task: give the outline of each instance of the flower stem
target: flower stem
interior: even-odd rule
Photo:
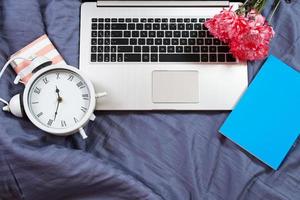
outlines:
[[[276,0],[273,5],[274,5],[271,13],[268,18],[269,23],[271,23],[273,17],[275,13],[279,7],[279,6],[281,2],[280,0]]]

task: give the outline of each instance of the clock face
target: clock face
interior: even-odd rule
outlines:
[[[80,75],[72,71],[65,69],[52,69],[54,70],[47,71],[38,77],[32,84],[29,90],[27,101],[28,107],[31,114],[41,126],[45,126],[53,130],[60,130],[69,129],[77,126],[87,113],[91,103],[91,94],[88,85]]]

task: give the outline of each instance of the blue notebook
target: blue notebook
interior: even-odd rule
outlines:
[[[295,142],[300,132],[300,73],[296,71],[275,57],[271,55],[265,63],[237,105],[220,129],[219,131],[224,135],[244,149],[252,154],[260,160],[274,169],[278,169],[287,154]]]

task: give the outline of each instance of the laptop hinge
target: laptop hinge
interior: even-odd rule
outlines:
[[[218,7],[227,7],[229,6],[229,2],[228,0],[220,1],[191,1],[187,0],[177,1],[168,0],[168,1],[148,0],[145,1],[141,0],[139,1],[135,0],[131,1],[123,0],[111,0],[113,1],[105,0],[97,0],[97,6],[100,7],[207,7],[211,6]]]

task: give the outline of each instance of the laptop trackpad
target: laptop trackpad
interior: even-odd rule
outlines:
[[[155,103],[199,103],[199,80],[198,71],[183,71],[175,70],[173,71],[153,71],[152,76],[152,101]]]

